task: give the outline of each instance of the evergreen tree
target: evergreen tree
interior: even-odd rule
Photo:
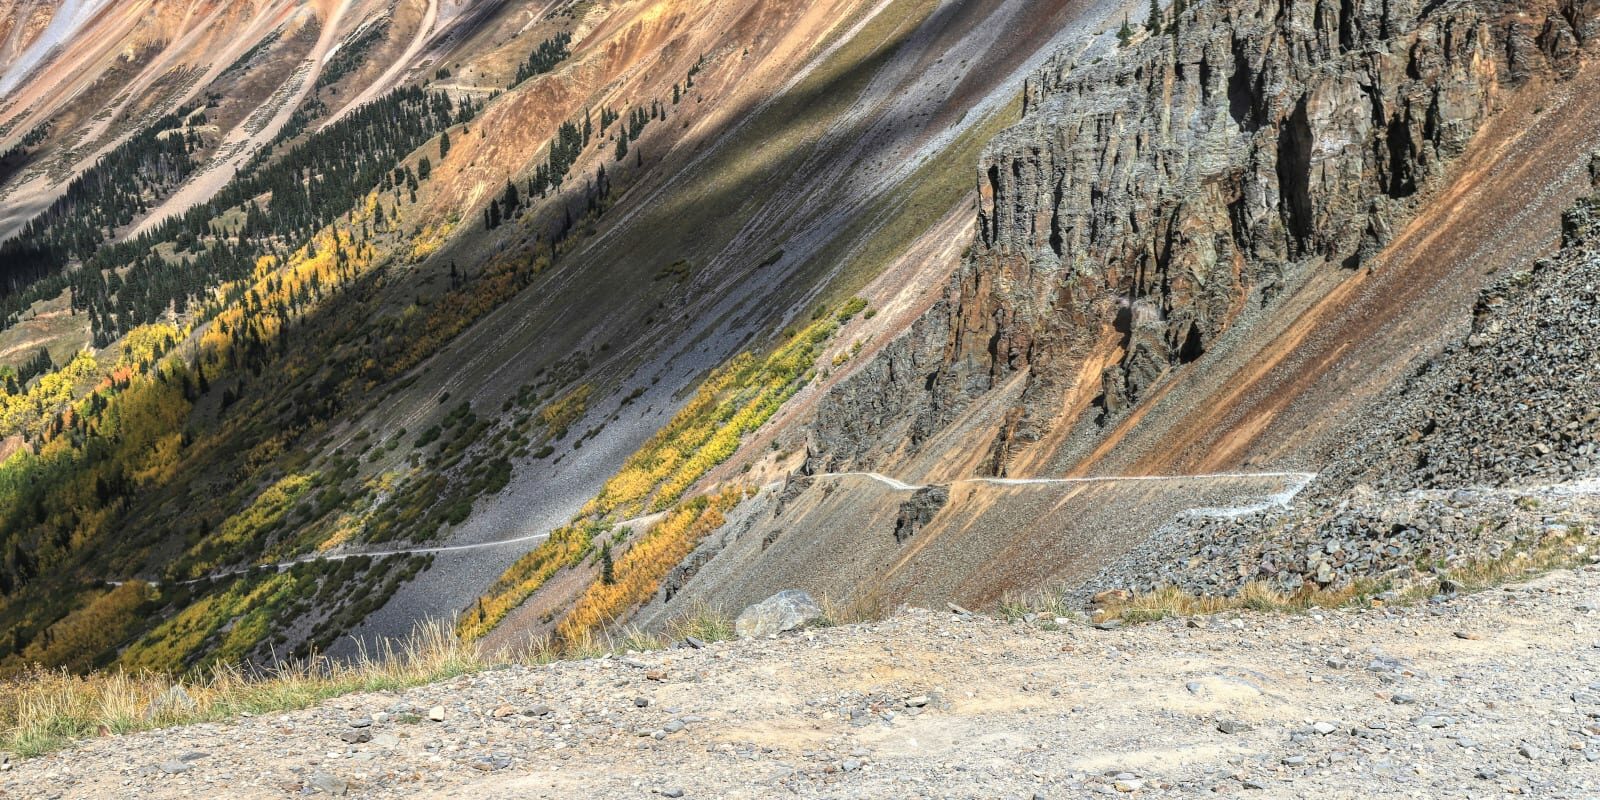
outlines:
[[[1150,0],[1149,12],[1146,25],[1146,29],[1152,34],[1160,33],[1163,28],[1161,11],[1159,0]]]
[[[313,98],[281,135],[244,163],[234,178],[212,198],[136,237],[110,242],[109,235],[192,172],[183,136],[135,136],[82,175],[55,204],[25,226],[22,235],[0,244],[0,327],[12,323],[36,300],[67,293],[72,314],[84,313],[91,327],[91,341],[102,348],[131,328],[189,308],[217,284],[250,278],[260,257],[272,255],[282,261],[316,230],[350,213],[374,187],[404,188],[417,191],[416,171],[399,160],[437,134],[473,118],[475,103],[409,87],[395,90],[321,130],[301,136],[318,111]],[[398,208],[383,204],[376,216],[376,229],[389,229]],[[231,209],[244,211],[238,225],[220,225],[217,220]],[[180,259],[162,258],[153,250],[168,243]],[[154,132],[169,132],[179,126],[157,121]],[[287,300],[290,307],[308,302],[304,295]],[[440,152],[449,152],[448,136],[440,136]],[[431,177],[431,159],[416,165]],[[363,238],[371,238],[366,220],[359,223]],[[343,264],[348,256],[335,246],[336,260]]]
[[[509,218],[518,211],[521,205],[520,197],[517,188],[512,182],[508,180],[502,198],[502,207],[507,218]]]
[[[440,157],[441,161],[445,160],[451,147],[448,131],[441,133],[440,144]]]
[[[425,156],[420,158],[417,171],[419,179],[426,182],[431,176],[431,161]]]
[[[551,71],[570,54],[568,48],[572,38],[570,33],[562,32],[541,43],[524,63],[520,64],[513,82],[513,87],[532,77]]]

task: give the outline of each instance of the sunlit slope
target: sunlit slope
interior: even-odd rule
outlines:
[[[1481,287],[1554,251],[1566,206],[1591,189],[1592,171],[1597,12],[1544,3],[1512,9],[1491,3],[1412,7],[1402,27],[1383,22],[1396,3],[1346,5],[1338,10],[1245,0],[1192,6],[1154,32],[1132,29],[1129,44],[1102,58],[1064,53],[1035,75],[1022,122],[995,137],[979,160],[971,245],[940,288],[911,283],[871,295],[872,305],[916,313],[859,357],[831,361],[845,376],[785,409],[778,431],[763,431],[714,476],[761,486],[788,475],[875,471],[909,483],[946,484],[977,478],[1173,477],[1222,472],[1319,471],[1347,477],[1360,466],[1334,461],[1366,438],[1410,375],[1465,336]],[[934,536],[893,537],[907,509],[860,493],[885,495],[882,486],[846,487],[818,479],[784,504],[710,532],[652,602],[649,619],[660,622],[697,597],[736,607],[770,589],[796,586],[856,601],[882,585],[889,599],[994,601],[985,587],[1039,588],[1081,582],[1201,500],[1152,487],[1065,512],[1002,493],[953,492],[924,522]],[[917,551],[953,541],[962,545],[924,561]],[[1544,26],[1540,38],[1524,34],[1531,19]]]
[[[971,201],[970,166],[986,140],[1014,118],[1026,76],[1052,51],[1106,41],[1111,4],[844,2],[813,4],[710,1],[696,3],[400,5],[390,19],[359,5],[254,10],[244,24],[276,30],[195,81],[206,93],[248,84],[269,101],[247,114],[231,100],[122,134],[188,143],[193,170],[139,198],[140,210],[95,253],[90,275],[71,271],[73,313],[53,317],[61,298],[40,298],[3,335],[21,356],[47,331],[64,361],[74,334],[43,329],[44,319],[94,332],[76,372],[26,382],[0,488],[8,494],[5,625],[15,633],[5,659],[178,668],[329,646],[347,633],[404,634],[418,618],[463,612],[545,534],[577,515],[710,377],[789,352],[757,398],[741,380],[712,382],[756,430],[792,397],[813,398],[835,369],[909,320],[885,285],[930,287],[949,272]],[[697,494],[699,479],[758,431],[739,428],[672,474],[674,497]],[[5,187],[58,186],[79,162],[50,161],[54,141],[28,157]],[[798,334],[823,322],[816,346],[787,350]]]
[[[443,387],[489,400],[515,394],[519,378],[505,364],[536,364],[556,353],[581,353],[591,362],[588,373],[610,392],[590,397],[586,416],[570,429],[587,436],[521,468],[508,489],[475,513],[458,534],[467,541],[552,530],[565,524],[682,402],[682,391],[743,347],[761,353],[786,341],[772,336],[784,322],[807,322],[815,309],[835,310],[923,236],[970,203],[969,162],[1013,106],[1029,64],[1066,42],[1082,44],[1099,29],[1089,9],[1031,4],[961,4],[938,11],[930,4],[903,2],[847,9],[739,6],[726,25],[687,27],[696,37],[715,29],[751,39],[751,47],[663,48],[664,52],[710,53],[663,125],[653,121],[621,160],[608,142],[607,179],[627,186],[581,246],[551,273],[545,290],[523,294],[462,337],[431,363],[448,375],[430,394],[397,396],[378,413],[413,426],[432,415]],[[480,551],[436,560],[467,579],[405,589],[367,631],[393,633],[418,614],[467,608],[520,552]],[[495,191],[493,172],[483,166],[518,143],[474,137],[467,175],[443,185],[464,193]],[[819,366],[876,338],[857,333],[833,340]],[[948,261],[924,261],[910,267],[914,282],[947,270]],[[537,118],[555,93],[508,107]],[[792,15],[793,36],[778,37],[775,14]],[[537,231],[519,243],[534,258],[542,241]],[[546,92],[561,92],[559,78],[584,74],[581,65],[560,73]],[[673,97],[670,81],[660,88],[663,107]]]
[[[18,49],[0,73],[0,152],[23,146],[27,159],[0,172],[0,236],[9,236],[62,192],[70,181],[135,133],[177,108],[198,102],[210,106],[209,121],[215,127],[206,154],[217,159],[210,172],[231,176],[239,153],[271,140],[297,105],[323,80],[341,48],[356,44],[398,58],[410,37],[423,34],[427,1],[409,0],[392,4],[359,0],[200,2],[192,0],[138,0],[110,3],[82,0],[48,11],[22,2],[0,10],[0,17],[22,24],[11,34],[19,44],[26,40],[27,20],[37,29],[28,45]],[[190,192],[171,212],[208,197],[210,192]],[[376,42],[358,35],[381,27]],[[376,79],[375,72],[346,83]],[[214,192],[223,181],[213,181],[208,187]],[[38,27],[47,12],[51,21]]]

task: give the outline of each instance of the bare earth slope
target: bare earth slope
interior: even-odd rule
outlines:
[[[762,347],[768,332],[804,317],[823,295],[880,270],[868,247],[903,252],[956,207],[969,204],[966,180],[945,182],[946,169],[964,175],[986,124],[1002,117],[1034,66],[1066,43],[1083,46],[1118,8],[1113,2],[967,2],[936,6],[899,0],[838,17],[860,23],[850,27],[816,11],[800,14],[785,4],[706,3],[700,12],[738,24],[726,30],[669,14],[670,33],[691,43],[647,50],[653,60],[675,53],[722,52],[758,23],[765,50],[710,60],[695,86],[718,98],[657,129],[663,144],[646,138],[643,168],[607,162],[614,176],[638,176],[589,240],[543,285],[508,302],[422,367],[431,391],[402,393],[375,410],[371,424],[422,428],[440,412],[443,391],[491,408],[518,389],[533,366],[605,343],[590,374],[616,389],[572,427],[595,435],[558,459],[525,459],[508,487],[451,534],[451,544],[539,535],[566,523],[630,454],[665,423],[705,373],[745,347]],[[354,633],[363,637],[403,635],[418,617],[447,615],[468,607],[525,550],[507,549],[447,554],[436,560],[430,576],[403,589]],[[575,66],[558,76],[579,85],[615,48],[580,43]],[[583,41],[632,41],[611,28],[652,30],[666,22],[620,15]],[[516,114],[543,113],[544,99],[531,95],[501,113],[491,106],[481,124],[509,129]],[[483,154],[472,163],[499,165],[510,145],[496,139],[463,138],[457,148]],[[498,187],[500,167],[469,168],[453,181]],[[669,287],[659,271],[680,259],[694,268],[683,288]],[[926,208],[908,209],[922,182],[939,183]],[[840,336],[840,348],[872,334],[854,330]],[[958,65],[986,63],[981,72]],[[653,90],[670,97],[670,83]]]
[[[1423,3],[1387,0],[1330,7],[1239,0],[1194,4],[1178,19],[1176,36],[1138,40],[1106,60],[1060,55],[1030,80],[1023,121],[995,138],[981,159],[974,245],[937,301],[814,403],[790,440],[804,438],[807,471],[877,470],[909,482],[937,483],[965,477],[1177,476],[1230,471],[1341,470],[1330,451],[1390,412],[1391,395],[1407,376],[1465,336],[1481,286],[1553,252],[1560,239],[1562,210],[1593,188],[1586,169],[1595,139],[1595,8],[1568,4]],[[802,496],[747,529],[754,535],[708,560],[676,595],[738,604],[785,583],[838,599],[991,602],[1008,588],[1069,584],[1126,553],[1192,499],[1153,490],[1142,496],[1085,494],[1048,508],[1009,493],[953,493],[911,536],[895,535],[896,510],[851,498]],[[724,470],[766,457],[756,440]],[[847,580],[819,550],[870,580]],[[808,557],[793,557],[785,536],[809,543]],[[1539,46],[1526,32],[1539,19],[1550,20]],[[1565,30],[1583,47],[1556,47]]]
[[[368,272],[300,309],[306,347],[282,349],[285,360],[317,361],[344,389],[306,388],[321,409],[313,425],[276,427],[267,414],[300,414],[298,401],[249,410],[233,398],[290,397],[319,368],[251,370],[249,377],[281,388],[243,391],[208,367],[207,385],[223,396],[179,412],[186,428],[240,438],[224,446],[196,445],[177,459],[183,468],[137,487],[135,502],[109,515],[71,514],[119,534],[117,547],[81,547],[87,561],[73,577],[90,594],[142,580],[181,586],[170,555],[188,548],[159,517],[197,514],[160,492],[215,498],[219,520],[241,513],[281,479],[363,451],[342,501],[363,517],[325,540],[302,520],[244,537],[247,550],[203,571],[234,580],[249,563],[281,563],[304,555],[261,552],[285,547],[347,554],[413,547],[435,558],[411,585],[377,598],[339,630],[367,637],[404,635],[418,619],[468,610],[543,535],[569,521],[633,452],[675,414],[705,376],[744,350],[759,355],[785,339],[784,329],[842,306],[894,263],[908,286],[942,281],[963,246],[972,197],[970,168],[986,140],[1014,120],[1028,77],[1057,52],[1110,51],[1125,0],[829,0],[643,0],[602,4],[528,0],[489,3],[354,0],[230,3],[145,0],[103,6],[0,104],[0,151],[43,130],[0,179],[0,235],[50,201],[87,162],[181,102],[204,102],[184,124],[187,170],[140,195],[104,236],[134,250],[172,214],[214,195],[244,163],[268,169],[320,148],[341,112],[394,84],[471,101],[471,118],[433,126],[394,155],[410,191],[386,176],[369,203],[382,222],[318,221],[373,243]],[[261,226],[250,209],[274,216],[303,202],[289,184],[235,198],[193,236],[213,247]],[[465,402],[476,419],[524,427],[538,439],[512,444],[484,428],[460,441],[479,450],[426,463],[427,430],[449,430]],[[872,294],[873,309],[840,335],[827,356],[836,365],[886,336],[895,298]],[[211,329],[185,295],[181,303],[149,303],[140,319],[176,315],[189,363]],[[52,317],[28,316],[50,308],[32,300],[23,325],[0,333],[0,351],[32,353]],[[407,494],[388,488],[422,476],[473,485],[474,498],[452,499],[434,487]],[[311,232],[297,223],[256,252],[291,253]],[[206,619],[198,650],[239,629],[224,619]],[[571,398],[574,418],[557,426],[531,416]],[[564,52],[535,76],[519,79],[539,47]],[[193,605],[186,596],[164,593],[161,623]],[[151,268],[165,271],[188,257],[161,243]],[[69,328],[50,344],[60,357],[89,335]],[[228,472],[238,496],[198,486]],[[65,322],[123,335],[81,311]],[[219,465],[270,451],[282,464]],[[307,206],[331,203],[306,172]],[[497,462],[496,486],[464,476]],[[289,631],[291,647],[310,624],[299,610]],[[0,18],[19,17],[26,3],[0,1]],[[398,509],[452,508],[450,521]],[[556,134],[561,125],[583,133],[581,147]],[[65,618],[55,612],[35,615],[42,630]],[[105,645],[107,659],[126,655],[126,641]],[[136,294],[107,288],[107,304]],[[313,517],[334,520],[332,500]],[[133,42],[139,59],[115,56]],[[134,290],[157,281],[128,277]]]
[[[1588,797],[1600,790],[1600,570],[1593,566],[1443,603],[1397,610],[1319,612],[1310,616],[1214,616],[1103,632],[1078,623],[1021,623],[912,609],[882,623],[801,633],[784,638],[503,670],[397,694],[354,695],[309,711],[88,742],[77,750],[22,763],[6,774],[3,790],[14,797],[191,797],[225,787],[230,797],[277,798],[324,786],[360,797],[773,797],[1063,797],[1137,791],[1136,796],[1401,797],[1517,793],[1542,797]],[[347,745],[340,737],[356,730],[371,735],[368,742]],[[445,707],[442,723],[426,719],[436,704]]]

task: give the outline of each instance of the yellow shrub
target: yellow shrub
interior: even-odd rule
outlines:
[[[136,613],[141,605],[155,594],[152,588],[143,582],[132,581],[100,594],[83,607],[71,613],[48,628],[48,636],[37,636],[23,652],[23,660],[48,667],[63,667],[76,672],[86,671],[94,666],[88,659],[117,645],[142,622]]]
[[[413,239],[411,257],[412,263],[419,263],[436,252],[445,244],[453,230],[454,226],[448,222],[442,222],[437,225],[428,225]]]
[[[588,550],[596,528],[586,524],[574,524],[556,530],[542,543],[513,564],[478,602],[474,608],[462,615],[458,622],[458,634],[467,641],[480,638],[491,630],[511,611],[520,605],[560,569],[578,562]]]
[[[118,366],[133,366],[143,363],[153,363],[159,356],[172,348],[182,337],[177,327],[169,323],[155,323],[137,327],[127,333],[122,342],[122,354],[118,361]]]
[[[19,395],[0,394],[0,437],[16,433],[30,433],[38,431],[44,422],[71,402],[78,386],[94,376],[98,368],[97,362],[87,350],[79,353],[61,369],[45,374],[27,391]]]
[[[725,491],[710,500],[698,498],[673,511],[646,532],[614,565],[614,582],[608,584],[599,580],[592,583],[557,628],[557,635],[562,641],[571,642],[614,622],[653,596],[658,589],[663,578],[689,554],[704,536],[724,523],[724,512],[734,507],[744,495],[739,489]]]
[[[214,559],[240,547],[254,542],[266,531],[277,525],[314,482],[314,475],[292,474],[282,479],[264,491],[245,509],[227,518],[217,530],[191,548],[188,553],[197,560],[190,573],[197,575],[210,568]]]
[[[586,413],[593,388],[592,384],[584,383],[576,387],[560,398],[549,403],[539,412],[538,418],[548,431],[553,432],[562,431],[580,419]]]

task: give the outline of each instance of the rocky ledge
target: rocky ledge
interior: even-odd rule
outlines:
[[[1186,519],[1167,525],[1080,590],[1081,597],[1113,587],[1139,591],[1173,585],[1197,594],[1231,594],[1248,582],[1264,581],[1283,591],[1343,585],[1363,578],[1400,587],[1464,562],[1500,558],[1508,549],[1533,546],[1550,535],[1563,536],[1600,518],[1600,391],[1595,354],[1600,352],[1600,194],[1577,203],[1564,217],[1562,249],[1530,270],[1504,276],[1482,292],[1468,339],[1442,353],[1378,404],[1384,413],[1352,420],[1341,440],[1347,443],[1321,460],[1329,466],[1292,509],[1233,519]],[[1591,170],[1600,189],[1600,155],[1595,156]]]
[[[985,396],[1000,391],[999,427],[982,468],[993,475],[1052,456],[1030,450],[1062,426],[1111,422],[1130,412],[1174,367],[1201,359],[1220,337],[1312,273],[1366,264],[1433,193],[1472,137],[1512,91],[1568,77],[1594,47],[1600,4],[1575,0],[1426,2],[1422,0],[1348,0],[1338,3],[1240,0],[1189,4],[1166,32],[1082,64],[1069,52],[1046,66],[1029,82],[1024,119],[989,145],[977,176],[980,195],[974,249],[939,301],[907,332],[819,403],[811,443],[823,470],[890,464],[930,440]],[[1067,398],[1092,399],[1081,419],[1062,418]]]

